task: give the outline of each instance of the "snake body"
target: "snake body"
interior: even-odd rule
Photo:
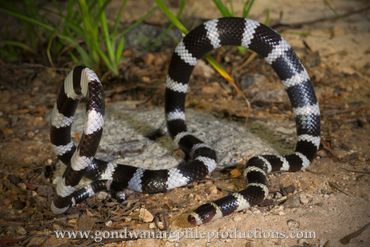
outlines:
[[[69,207],[103,190],[111,191],[113,195],[121,199],[125,198],[122,189],[127,188],[137,191],[151,193],[163,192],[203,178],[215,169],[217,161],[215,151],[187,130],[185,118],[185,102],[189,79],[196,63],[204,54],[214,49],[227,45],[242,46],[256,52],[270,64],[282,81],[293,108],[297,133],[297,143],[293,153],[286,155],[260,155],[250,158],[247,162],[243,173],[246,181],[245,189],[199,207],[189,215],[188,220],[191,224],[199,225],[260,203],[266,198],[269,192],[267,185],[267,174],[277,171],[297,171],[306,169],[315,156],[320,144],[320,111],[312,84],[307,72],[287,42],[273,30],[255,20],[233,17],[226,17],[205,22],[191,31],[177,46],[172,56],[166,81],[165,102],[165,110],[168,132],[176,144],[186,155],[186,161],[171,169],[150,170],[99,160],[94,157],[100,138],[103,124],[104,105],[102,99],[101,85],[95,74],[87,68],[77,67],[68,76],[59,92],[58,100],[54,108],[51,121],[51,140],[58,156],[68,167],[56,186],[57,196],[53,201],[52,208],[55,213],[65,212]],[[78,100],[83,97],[87,97],[87,119],[79,147],[75,147],[70,138],[70,128],[73,116]],[[93,182],[82,188],[76,188],[82,176],[90,177]]]

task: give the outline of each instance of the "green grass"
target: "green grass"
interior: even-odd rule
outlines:
[[[177,16],[172,13],[165,3],[161,0],[154,0],[157,5],[167,17],[172,24],[180,31],[185,35],[189,32],[187,28],[183,25]],[[224,78],[228,81],[232,83],[234,82],[234,80],[226,71],[221,65],[217,63],[217,62],[214,58],[209,55],[206,55],[205,58],[210,65]]]
[[[237,16],[234,9],[233,2],[232,0],[225,1],[219,0],[213,0],[214,5],[215,5],[220,12],[222,16],[227,17]],[[255,0],[246,0],[243,5],[242,17],[248,17]]]
[[[81,0],[70,0],[66,1],[66,6],[62,6],[63,3],[53,1],[52,7],[48,9],[42,8],[36,5],[35,1],[26,0],[22,2],[24,8],[15,8],[10,4],[1,3],[0,10],[24,23],[27,32],[31,32],[35,29],[40,33],[39,37],[22,42],[13,40],[9,40],[0,44],[3,46],[9,46],[13,49],[17,47],[29,51],[36,52],[35,43],[47,43],[47,47],[45,51],[50,64],[54,65],[53,58],[57,58],[68,53],[75,64],[84,64],[98,71],[102,66],[115,76],[119,75],[119,66],[122,60],[122,56],[125,45],[125,37],[126,33],[139,24],[148,16],[154,12],[155,6],[150,7],[146,13],[130,26],[123,30],[119,30],[120,22],[121,18],[126,6],[127,0],[122,0],[116,14],[110,21],[107,17],[106,8],[111,0],[99,0],[95,1]],[[50,19],[51,15],[58,18],[56,21]],[[24,11],[26,9],[33,11]]]
[[[116,77],[119,73],[119,67],[122,61],[126,34],[140,24],[158,8],[164,13],[171,23],[155,40],[156,43],[161,42],[170,29],[175,27],[185,35],[189,32],[180,20],[182,14],[187,5],[186,0],[179,0],[179,8],[176,14],[172,13],[163,0],[155,0],[153,5],[149,6],[145,14],[139,18],[131,25],[122,30],[120,21],[124,12],[130,10],[126,9],[127,0],[122,0],[115,14],[107,16],[107,6],[112,0],[69,0],[62,2],[55,0],[51,1],[48,8],[37,5],[37,1],[23,0],[17,4],[1,1],[0,6],[1,11],[16,18],[23,23],[27,38],[23,40],[6,40],[0,41],[0,46],[8,48],[0,50],[0,55],[14,58],[20,55],[16,52],[21,50],[29,54],[35,55],[39,54],[40,47],[47,47],[43,51],[41,57],[45,57],[53,67],[60,57],[70,56],[75,64],[84,64],[96,70],[107,70]],[[223,16],[236,16],[232,0],[211,0]],[[206,54],[205,58],[212,67],[224,78],[234,85],[234,80],[212,56]],[[255,0],[246,0],[243,5],[242,16],[248,17]],[[240,47],[240,52],[245,53],[247,49]],[[267,12],[266,23],[269,17]]]

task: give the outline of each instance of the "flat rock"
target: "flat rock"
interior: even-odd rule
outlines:
[[[118,163],[150,169],[160,169],[174,167],[182,160],[181,153],[176,148],[172,140],[166,132],[163,108],[158,107],[154,107],[150,109],[138,109],[132,103],[126,102],[116,102],[106,107],[105,122],[102,137],[96,157],[109,161],[116,159]],[[197,111],[191,109],[187,109],[186,114],[188,127],[188,131],[194,134],[217,151],[219,163],[218,168],[223,168],[234,165],[239,162],[244,161],[256,154],[271,153],[276,153],[267,140],[262,139],[258,136],[250,132],[243,123],[230,121],[217,118],[210,113]],[[75,136],[76,132],[81,132],[84,124],[84,110],[82,106],[77,111],[72,129],[72,136]],[[154,131],[159,128],[166,134],[153,141],[146,137],[149,133]]]

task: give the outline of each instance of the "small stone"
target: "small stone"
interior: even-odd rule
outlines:
[[[109,221],[108,221],[104,224],[108,227],[111,227],[113,223],[110,219]]]
[[[153,214],[146,209],[145,208],[141,208],[139,212],[139,217],[143,222],[147,223],[152,222],[154,218]]]
[[[75,218],[68,220],[68,224],[75,225],[77,223],[77,219]]]
[[[100,191],[97,195],[97,198],[100,200],[104,200],[108,197],[108,193],[107,193],[103,191],[101,193]]]
[[[86,215],[88,214],[82,214],[77,220],[77,226],[79,230],[91,230],[95,224],[96,220],[96,218],[90,217]]]
[[[306,194],[301,194],[299,198],[301,203],[304,204],[304,205],[309,203],[309,199]]]
[[[34,197],[38,195],[36,191],[32,191],[32,197]]]
[[[90,217],[94,217],[94,214],[88,209],[86,209],[86,215]]]
[[[12,205],[12,209],[13,208],[17,210],[22,210],[24,207],[25,209],[26,203],[20,200],[15,200]]]
[[[255,214],[261,214],[261,211],[259,209],[255,208],[253,210],[252,208],[252,213]]]
[[[300,227],[300,223],[298,221],[291,219],[290,218],[287,222],[287,223],[289,230],[294,230],[299,228]]]
[[[193,71],[193,75],[195,76],[199,76],[207,78],[209,78],[214,74],[214,70],[202,60],[200,60],[195,67]]]
[[[207,180],[205,183],[206,186],[210,186],[214,184],[215,183],[211,180]]]
[[[59,225],[54,223],[53,222],[52,227],[54,230],[60,230],[63,228]]]
[[[21,235],[26,235],[27,233],[27,232],[24,227],[19,226],[19,227],[16,228],[16,232]]]
[[[18,176],[10,174],[9,176],[8,174],[8,179],[12,184],[16,185],[22,181],[22,179]]]
[[[317,154],[319,157],[327,157],[327,154],[325,150],[319,150]]]
[[[18,185],[21,189],[26,190],[27,190],[27,187],[25,183],[19,183]]]
[[[207,192],[211,195],[216,195],[218,192],[217,186],[213,185],[207,189]]]
[[[235,168],[236,169],[232,169],[230,172],[231,177],[234,178],[239,177],[241,174],[240,170]]]
[[[286,196],[287,195],[290,193],[293,193],[295,190],[295,186],[293,185],[289,185],[289,186],[281,188],[282,195]]]
[[[52,186],[46,185],[39,185],[36,190],[37,194],[44,197],[47,197],[53,194],[53,190]]]
[[[243,90],[247,89],[254,84],[260,84],[266,82],[267,78],[264,75],[260,74],[246,74],[242,76],[239,84],[240,84],[241,89]]]
[[[242,219],[242,218],[240,214],[238,214],[234,216],[233,220],[236,222],[240,222]]]
[[[274,195],[275,198],[278,199],[282,198],[283,197],[282,193],[278,192],[277,191]]]
[[[202,199],[200,195],[196,194],[194,197],[194,200],[197,201],[201,201]]]
[[[146,53],[146,54],[143,58],[144,61],[146,65],[153,65],[155,60],[156,60],[156,56],[152,53]]]
[[[216,82],[212,82],[214,83],[210,83],[205,86],[202,87],[202,93],[207,94],[218,94],[222,91],[222,87]]]
[[[162,222],[157,222],[157,227],[160,229],[164,229],[164,223]]]
[[[291,128],[279,127],[275,128],[276,131],[281,133],[287,135],[291,134],[295,132],[295,130]]]
[[[285,207],[288,208],[296,208],[300,206],[300,200],[299,196],[295,195],[294,196],[288,197],[288,198],[284,204]]]

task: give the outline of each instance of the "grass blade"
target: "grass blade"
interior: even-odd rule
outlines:
[[[26,22],[29,23],[39,26],[49,31],[53,31],[54,29],[53,27],[47,24],[37,20],[33,18],[16,12],[9,9],[1,8],[4,12],[18,19]]]
[[[222,15],[222,16],[226,17],[230,17],[234,15],[232,13],[225,4],[220,0],[213,0],[213,2],[216,6]]]
[[[157,8],[154,4],[147,12],[132,24],[124,30],[123,29],[122,35],[123,35],[129,32],[134,29],[139,25],[149,16],[153,14],[153,13]]]
[[[2,40],[4,41],[0,41],[0,46],[11,46],[20,48],[34,54],[36,54],[35,50],[33,49],[29,46],[21,42],[10,40]]]
[[[154,0],[157,5],[174,25],[184,34],[187,34],[188,32],[187,28],[182,24],[179,20],[169,9],[163,2],[162,0]],[[233,85],[236,86],[234,79],[231,77],[221,65],[217,63],[217,61],[209,55],[206,55],[205,58],[210,65],[226,80]],[[238,92],[241,90],[237,90]]]
[[[182,24],[179,20],[170,10],[163,2],[162,0],[155,0],[155,2],[157,5],[167,17],[173,25],[175,25],[183,34],[187,34],[188,32],[187,28]]]
[[[107,21],[104,9],[101,10],[103,10],[100,15],[100,21],[103,34],[103,36],[106,48],[108,53],[108,57],[111,63],[114,63],[115,61],[115,56],[112,45],[112,41],[110,37]],[[103,7],[102,2],[103,1],[99,0],[98,2],[101,8],[102,7]],[[118,72],[116,68],[114,72],[117,72],[118,75]],[[115,67],[113,64],[111,65],[114,67]]]
[[[124,9],[127,3],[127,0],[123,0],[119,8],[117,16],[116,16],[112,30],[112,34],[115,36],[117,32],[117,29],[121,19],[123,12]]]
[[[252,7],[254,3],[254,0],[247,0],[244,5],[243,7],[243,11],[242,16],[244,17],[248,17]]]

